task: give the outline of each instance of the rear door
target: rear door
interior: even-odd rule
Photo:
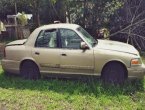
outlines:
[[[38,36],[36,41],[35,46],[32,52],[33,56],[33,57],[40,66],[40,71],[44,73],[53,72],[53,73],[58,72],[59,72],[60,66],[60,49],[58,47],[58,30],[56,29],[51,29],[47,30],[42,30]]]

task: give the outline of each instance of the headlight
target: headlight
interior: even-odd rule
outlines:
[[[131,65],[141,65],[142,63],[141,59],[139,58],[135,58],[137,59],[132,59],[131,61]]]

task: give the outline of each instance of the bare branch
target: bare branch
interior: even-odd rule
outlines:
[[[141,16],[144,14],[145,14],[145,11],[143,11],[137,15],[134,20],[136,20]]]
[[[139,24],[142,23],[142,24],[145,23],[145,18],[135,23],[131,24],[124,28],[110,35],[111,36],[113,36],[126,30],[132,27],[133,26],[141,25]]]
[[[137,39],[133,39],[139,48],[141,51],[141,48],[139,44],[136,40]]]
[[[139,35],[134,33],[130,33],[130,35],[135,36],[137,36],[143,39],[144,40],[145,40],[145,36]],[[123,34],[127,34],[129,33],[123,32],[119,32]]]

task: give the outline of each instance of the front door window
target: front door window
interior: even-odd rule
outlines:
[[[68,29],[60,29],[60,33],[61,39],[62,48],[75,49],[80,49],[81,45],[80,45],[82,40],[75,31]]]

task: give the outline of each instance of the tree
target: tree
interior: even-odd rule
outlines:
[[[122,8],[113,16],[112,15],[113,21],[109,22],[112,23],[112,27],[111,25],[113,31],[112,32],[111,37],[117,38],[117,36],[124,36],[125,42],[129,43],[135,46],[140,50],[144,50],[145,48],[145,43],[144,45],[145,39],[145,14],[144,10],[145,10],[144,4],[145,6],[145,1],[143,0],[134,1],[132,0],[123,0],[124,4]]]
[[[6,17],[7,14],[16,14],[16,10],[17,10],[21,12],[23,11],[27,13],[28,11],[28,13],[32,13],[33,14],[33,18],[35,27],[41,26],[40,25],[40,12],[42,12],[41,9],[43,9],[44,5],[46,2],[47,1],[48,5],[50,5],[50,3],[53,4],[55,4],[57,0],[43,0],[39,1],[41,0],[1,0],[0,3],[0,11],[2,16],[1,17],[4,15]],[[17,8],[15,8],[15,4],[17,4]]]
[[[115,14],[115,12],[123,6],[123,3],[119,0],[77,0],[73,1],[71,0],[67,0],[66,3],[67,7],[66,9],[68,18],[70,22],[79,24],[83,26],[83,27],[88,29],[93,32],[89,32],[92,33],[95,37],[96,31],[103,27],[108,28],[109,28],[109,23],[111,16]]]
[[[30,6],[32,12],[34,17],[33,16],[35,27],[35,28],[40,26],[40,12],[43,12],[42,9],[44,9],[44,7],[47,7],[49,9],[51,9],[46,11],[50,12],[49,11],[52,9],[54,9],[53,4],[54,4],[58,1],[60,0],[40,0],[42,1],[38,0],[23,0],[23,4],[24,2],[27,3],[28,6]],[[45,15],[46,16],[47,16],[46,13],[44,13]],[[49,7],[50,5],[51,7],[52,8]],[[47,5],[45,5],[46,3]],[[47,6],[48,5],[48,7]]]

